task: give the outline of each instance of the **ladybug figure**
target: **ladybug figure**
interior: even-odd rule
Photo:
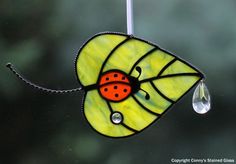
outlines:
[[[103,73],[98,81],[98,89],[101,96],[105,99],[109,101],[115,102],[119,102],[124,100],[130,96],[130,95],[135,93],[142,89],[140,87],[140,83],[138,79],[141,74],[141,69],[140,67],[136,67],[136,69],[139,73],[139,75],[137,78],[130,76],[123,72],[119,70],[110,70],[106,72]],[[145,98],[147,99],[151,98],[150,97],[147,92],[146,92],[143,90],[146,94]]]

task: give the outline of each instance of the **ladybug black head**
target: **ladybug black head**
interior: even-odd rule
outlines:
[[[142,71],[141,67],[138,66],[135,68],[138,73],[139,73],[138,77],[134,77],[130,76],[129,79],[130,77],[130,81],[132,88],[132,92],[133,94],[139,92],[137,91],[141,90],[146,93],[145,99],[148,99],[146,100],[150,99],[150,95],[145,90],[141,89],[140,85],[140,81],[138,80],[142,72]]]

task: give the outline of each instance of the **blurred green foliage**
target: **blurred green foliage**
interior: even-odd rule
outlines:
[[[82,93],[77,93],[65,95],[51,95],[40,92],[26,86],[12,75],[5,67],[6,62],[12,62],[25,77],[37,83],[50,88],[73,88],[78,87],[74,70],[74,60],[81,45],[90,37],[99,32],[106,31],[126,32],[125,1],[93,0],[88,1],[84,0],[42,0],[0,0],[0,7],[0,139],[0,164],[79,164],[94,163],[115,164],[146,163],[150,164],[159,163],[169,163],[172,158],[232,158],[236,159],[236,142],[235,119],[236,113],[235,109],[236,77],[236,0],[157,0],[134,0],[135,35],[159,44],[160,46],[173,52],[201,69],[207,75],[207,83],[212,95],[213,104],[212,109],[208,114],[201,116],[194,113],[191,106],[191,92],[180,102],[163,118],[140,134],[129,138],[116,140],[103,137],[90,129],[81,112]]]

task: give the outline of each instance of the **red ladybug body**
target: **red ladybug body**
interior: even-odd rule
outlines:
[[[104,99],[115,102],[119,102],[125,99],[134,91],[132,87],[133,77],[128,76],[126,73],[116,70],[112,70],[114,71],[109,71],[104,73],[101,77],[98,84],[99,86],[99,90],[100,94]]]

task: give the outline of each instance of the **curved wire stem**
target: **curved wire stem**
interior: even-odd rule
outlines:
[[[7,63],[6,66],[7,67],[8,67],[13,74],[17,76],[16,77],[22,81],[26,84],[36,89],[40,90],[44,92],[58,94],[68,93],[77,92],[82,90],[82,88],[77,88],[66,90],[58,90],[50,89],[43,87],[42,87],[38,85],[33,83],[26,79],[18,73],[14,67],[11,63]]]

